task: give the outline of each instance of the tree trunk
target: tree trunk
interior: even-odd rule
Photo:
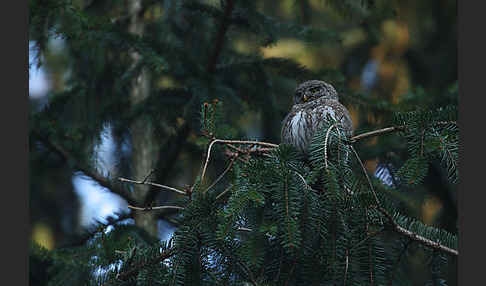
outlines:
[[[149,174],[154,164],[154,158],[158,158],[158,148],[153,133],[153,129],[150,123],[142,118],[137,118],[130,127],[132,149],[131,156],[131,166],[133,179],[141,180]],[[144,68],[132,83],[132,88],[130,92],[131,104],[135,105],[147,98],[150,92],[150,73]],[[143,15],[139,15],[142,5],[142,0],[128,0],[126,3],[127,11],[130,16],[129,32],[140,36],[143,35],[144,29]],[[157,222],[153,212],[135,211],[134,219],[136,225],[144,229],[152,235],[157,236]],[[133,195],[136,202],[142,206],[149,191],[149,187],[145,185],[133,185]],[[141,55],[137,52],[132,52],[130,55],[133,61],[132,66],[135,67],[141,59]]]

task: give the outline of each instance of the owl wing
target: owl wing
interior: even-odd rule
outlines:
[[[323,126],[327,116],[329,115],[331,118],[341,123],[341,129],[345,132],[347,136],[351,136],[353,132],[353,126],[350,114],[346,107],[337,101],[331,100],[323,99],[320,104],[314,107],[313,115],[313,126],[315,127],[315,131]]]

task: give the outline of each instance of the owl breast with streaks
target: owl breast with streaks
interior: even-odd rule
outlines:
[[[281,131],[282,143],[292,144],[302,153],[307,154],[310,142],[315,133],[323,127],[328,116],[334,121],[340,122],[339,128],[344,131],[346,136],[351,136],[353,131],[351,117],[347,109],[338,100],[337,92],[331,85],[321,81],[309,81],[302,84],[296,89],[296,93],[294,99],[294,104],[290,112],[283,121],[282,132]]]

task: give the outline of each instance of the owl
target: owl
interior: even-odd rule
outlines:
[[[301,152],[305,155],[308,155],[308,149],[312,138],[316,131],[323,127],[327,114],[333,119],[341,123],[339,127],[343,130],[346,136],[352,136],[353,128],[351,117],[347,109],[339,101],[338,94],[333,86],[325,82],[317,80],[310,80],[301,84],[296,88],[294,98],[294,104],[290,112],[286,117],[283,122],[281,134],[282,142],[293,145]]]

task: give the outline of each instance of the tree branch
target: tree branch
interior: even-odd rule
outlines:
[[[405,126],[392,126],[394,127],[389,127],[372,131],[364,133],[351,137],[350,140],[351,143],[355,143],[360,140],[371,137],[379,136],[385,134],[394,132],[399,131],[401,131],[405,129]]]
[[[408,240],[406,244],[398,256],[397,260],[394,265],[393,269],[391,272],[389,283],[390,286],[392,286],[393,278],[395,273],[398,268],[398,266],[400,262],[402,257],[403,257],[407,250],[409,245],[411,244],[412,240]]]
[[[354,136],[350,138],[350,143],[356,143],[356,142],[366,138],[378,136],[394,132],[401,131],[405,130],[406,126],[404,125],[400,125],[402,126],[394,126],[380,129],[364,133]],[[458,125],[456,121],[440,121],[433,123],[436,125],[445,125],[454,124]]]
[[[358,154],[352,145],[351,144],[351,149],[355,155],[364,173],[368,183],[371,191],[372,191],[375,201],[375,202],[379,208],[380,206],[380,202],[373,187],[373,185],[370,179],[366,169],[363,163]]]
[[[166,209],[170,209],[183,210],[184,208],[185,207],[175,206],[166,206],[148,207],[144,207],[144,208],[132,206],[133,205],[128,205],[128,208],[135,210],[144,211],[159,210]]]
[[[230,23],[230,19],[234,6],[234,0],[227,0],[224,12],[224,16],[221,21],[220,27],[216,36],[214,49],[211,54],[208,61],[207,70],[210,73],[214,73],[217,61],[222,49],[224,42],[224,37]]]
[[[173,248],[169,248],[163,252],[157,257],[149,261],[140,264],[136,266],[130,270],[117,274],[117,278],[121,280],[126,281],[129,277],[137,275],[139,271],[148,266],[162,261],[169,258],[175,254],[175,249]]]
[[[98,225],[89,229],[78,235],[76,235],[69,239],[67,243],[59,246],[59,248],[63,248],[76,247],[84,245],[88,240],[92,238],[98,233],[104,233],[109,226],[115,226],[120,222],[129,218],[133,218],[132,213],[119,213],[121,214],[114,213],[118,216],[115,218],[111,216],[106,218],[107,222],[105,223],[97,220]]]
[[[156,164],[156,176],[157,181],[161,182],[165,182],[169,176],[171,171],[172,170],[188,136],[191,130],[190,124],[186,121],[178,130],[176,135],[168,141],[166,145],[160,150],[167,150],[164,152],[159,152],[159,157]],[[158,193],[154,188],[151,188],[146,197],[144,203],[145,205],[149,205],[155,198]],[[158,187],[157,185],[152,187]]]
[[[233,186],[234,185],[229,185],[225,190],[216,196],[215,200],[217,200],[225,194],[230,191]]]
[[[269,149],[261,148],[262,151],[267,151],[272,148],[276,148],[279,146],[276,144],[265,142],[254,141],[234,140],[230,140],[214,139],[209,145],[201,177],[201,181],[203,180],[205,175],[208,163],[213,145],[217,143],[225,144],[234,149],[240,152],[242,150],[232,145],[234,144],[257,145],[266,147]],[[350,138],[350,144],[355,143],[361,140],[371,137],[379,136],[390,133],[405,130],[406,126],[404,125],[402,126],[394,126],[376,130],[359,134]],[[435,123],[438,125],[456,124],[456,121],[443,121]]]
[[[413,240],[432,248],[454,255],[458,256],[458,251],[454,249],[447,247],[443,245],[438,242],[433,241],[417,234],[404,228],[394,221],[392,217],[384,208],[378,207],[377,209],[383,214],[387,217],[392,226],[394,231],[406,236]]]
[[[47,147],[62,157],[64,160],[74,162],[74,168],[82,172],[87,176],[96,181],[99,185],[120,196],[124,199],[129,203],[134,203],[134,200],[130,194],[119,187],[114,185],[109,179],[88,167],[81,163],[75,156],[65,149],[60,145],[37,133],[33,132],[36,137]]]
[[[203,192],[206,192],[219,182],[229,170],[231,170],[232,167],[237,157],[233,157],[227,167],[213,183]]]
[[[187,192],[171,187],[164,185],[159,184],[151,182],[141,181],[136,181],[120,177],[120,178],[117,179],[122,182],[125,182],[137,184],[141,184],[148,185],[160,188],[178,193],[178,194],[187,195]]]
[[[222,144],[238,144],[253,145],[257,145],[274,148],[277,148],[278,146],[279,145],[265,142],[252,141],[234,140],[228,140],[214,139],[214,140],[210,142],[207,153],[201,176],[201,183],[204,179],[204,178],[209,160],[210,158],[211,152],[213,145],[217,143]]]
[[[336,123],[329,127],[326,133],[324,145],[325,146],[324,150],[324,154],[325,164],[326,171],[328,171],[328,151],[327,153],[328,145],[328,141],[330,132],[332,129],[333,128],[337,128],[337,124]]]

